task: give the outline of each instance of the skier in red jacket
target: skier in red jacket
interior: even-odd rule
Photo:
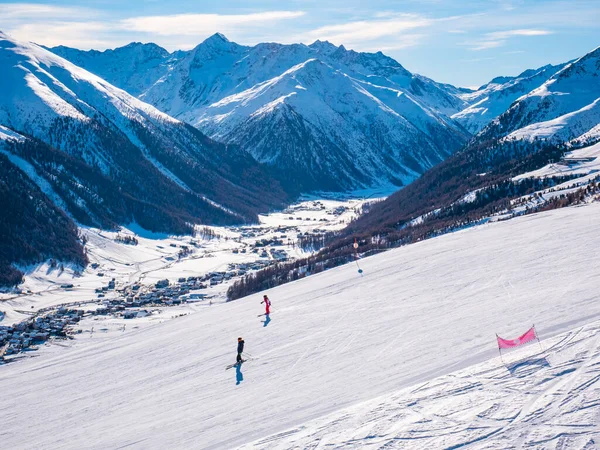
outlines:
[[[263,304],[264,302],[266,308],[265,315],[269,315],[270,314],[270,310],[271,302],[266,294],[263,297],[263,301],[260,303]]]

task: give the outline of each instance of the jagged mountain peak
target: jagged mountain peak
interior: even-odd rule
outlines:
[[[93,55],[97,57],[103,55],[108,56],[121,57],[129,59],[133,58],[136,59],[149,59],[153,58],[160,59],[167,59],[171,54],[165,49],[154,43],[132,42],[123,46],[112,49],[108,49],[101,51],[92,49],[87,52],[83,52],[77,49],[61,45],[50,48],[42,46],[48,50],[61,56],[68,54],[72,56],[86,54]]]
[[[215,43],[213,44],[220,43],[230,43],[231,41],[223,34],[219,32],[217,32],[205,39],[204,43]]]
[[[129,50],[135,51],[149,55],[154,55],[158,57],[166,57],[171,54],[167,50],[160,46],[154,43],[133,42],[121,47],[114,50],[116,52],[121,52]]]
[[[425,109],[416,101],[404,92],[367,83],[349,75],[326,58],[314,57],[296,64],[281,74],[239,93],[232,94],[202,109],[199,121],[191,122],[218,140],[243,145],[257,160],[277,166],[305,190],[357,188],[378,185],[405,184],[458,148],[468,137],[431,111]],[[438,140],[443,134],[447,146],[441,147]]]
[[[551,79],[564,79],[577,77],[582,78],[591,77],[595,78],[600,77],[600,47],[598,47],[579,58],[569,63],[560,71],[555,74]],[[584,85],[579,87],[585,87]]]
[[[229,51],[244,48],[244,46],[231,41],[225,37],[225,35],[220,33],[216,33],[208,37],[194,48],[191,53],[197,53],[202,50],[208,49],[214,52],[225,51]]]
[[[317,40],[313,42],[314,43],[308,45],[308,47],[318,52],[327,53],[331,53],[337,50],[339,47],[326,40],[322,41],[317,39]]]
[[[548,64],[535,69],[530,69],[526,70],[519,74],[516,78],[527,78],[538,74],[543,72],[550,71],[554,71],[551,73],[555,73],[559,66],[554,66],[550,64]]]
[[[505,76],[496,77],[475,91],[457,94],[469,104],[465,109],[451,116],[473,133],[478,133],[507,110],[516,101],[520,98],[539,88],[568,64],[547,65],[534,69],[527,69],[515,77]]]
[[[196,46],[191,52],[195,58],[202,57],[208,55],[217,55],[226,52],[238,51],[246,47],[229,40],[222,33],[215,33]]]
[[[527,69],[515,76],[498,76],[494,78],[487,83],[481,86],[477,91],[481,91],[490,86],[495,85],[505,85],[503,84],[514,82],[518,80],[534,77],[544,73],[548,73],[548,78],[566,65],[562,64],[556,65],[548,64],[537,68],[531,69]]]
[[[326,185],[317,185],[327,177],[309,175],[303,189],[339,188],[376,185],[378,182],[400,184],[407,182],[460,147],[469,136],[463,129],[454,124],[447,116],[459,110],[463,103],[454,94],[455,89],[411,73],[398,62],[382,53],[363,53],[318,40],[309,45],[295,44],[262,43],[254,46],[242,46],[215,34],[181,58],[169,64],[170,69],[144,89],[139,90],[141,98],[169,114],[193,125],[217,140],[241,145],[260,161],[277,166],[283,155],[291,156],[295,164],[285,168],[297,172],[297,181],[301,184],[300,174],[333,169],[337,153],[344,169],[339,178]],[[328,153],[329,166],[316,167],[323,156],[319,152]],[[282,142],[274,133],[289,137],[289,142]],[[388,131],[394,136],[387,143],[383,137]],[[127,86],[131,83],[124,78],[123,85]],[[377,179],[377,172],[387,174]],[[377,152],[387,154],[368,157]],[[306,160],[299,160],[297,155],[303,155]]]

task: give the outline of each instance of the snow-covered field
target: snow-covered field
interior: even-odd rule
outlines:
[[[466,444],[486,448],[596,448],[594,444],[600,436],[600,389],[596,383],[600,377],[600,322],[595,322],[544,341],[541,348],[535,343],[504,358],[505,366],[498,358],[355,405],[246,444],[243,448],[286,449],[318,448],[322,446],[342,448],[455,448]],[[524,433],[524,427],[532,427],[531,433]]]
[[[402,448],[451,449],[460,447],[497,449],[524,448],[596,449],[600,436],[600,347],[600,322],[595,322],[522,349],[504,359],[505,364],[498,358],[353,406],[248,444],[245,448],[273,449],[334,448],[338,449],[371,448]]]
[[[0,381],[4,395],[0,407],[0,443],[7,448],[226,448],[255,444],[265,448],[315,448],[332,442],[332,447],[449,448],[473,442],[473,448],[595,448],[592,439],[598,440],[598,337],[600,310],[598,287],[600,204],[595,203],[494,223],[443,236],[367,258],[360,262],[365,276],[358,276],[355,265],[347,265],[268,291],[274,307],[270,322],[259,316],[261,294],[204,309],[200,312],[98,341],[81,336],[70,348],[52,347],[44,357],[26,359],[1,368]],[[519,335],[535,322],[547,352],[539,355],[534,344],[506,358],[525,361],[509,370],[500,366],[494,333],[511,338]],[[234,360],[237,336],[244,336],[250,360],[239,369],[223,370]]]
[[[331,200],[313,198],[291,206],[285,210],[260,217],[260,224],[246,227],[218,228],[208,227],[218,235],[214,238],[199,236],[174,237],[152,234],[133,226],[118,233],[86,228],[80,230],[87,240],[86,247],[91,264],[80,274],[75,274],[77,268],[67,267],[50,267],[48,263],[24,268],[25,282],[20,287],[22,293],[0,293],[0,310],[7,313],[1,325],[9,325],[25,319],[41,308],[68,303],[88,302],[96,299],[95,289],[104,286],[114,277],[117,289],[135,283],[151,285],[162,279],[168,279],[172,282],[181,277],[197,276],[216,271],[225,271],[230,263],[248,263],[273,259],[272,254],[261,258],[262,246],[257,254],[250,251],[258,240],[279,238],[284,244],[276,247],[266,246],[266,250],[273,248],[285,251],[291,259],[307,255],[297,244],[298,234],[335,230],[344,227],[357,213],[365,202],[373,201],[373,198]],[[203,292],[214,298],[213,302],[223,302],[229,282],[211,287]],[[117,235],[135,236],[139,243],[135,246],[116,242]],[[179,259],[177,255],[182,245],[188,246],[194,252]],[[73,284],[73,288],[65,289],[60,287],[66,284]],[[109,292],[106,299],[117,295]],[[97,269],[91,266],[98,263]]]

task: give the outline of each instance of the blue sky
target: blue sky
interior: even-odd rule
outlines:
[[[326,40],[360,51],[382,51],[396,59],[409,70],[425,75],[437,81],[463,86],[478,86],[499,75],[515,75],[526,69],[568,61],[600,46],[600,0],[547,1],[543,0],[403,0],[399,1],[369,0],[240,1],[236,0],[206,1],[200,0],[105,0],[81,1],[55,0],[50,2],[22,3],[0,1],[0,29],[18,38],[50,46],[64,45],[86,49],[104,49],[124,45],[132,41],[154,42],[170,50],[190,49],[215,32],[221,32],[231,40],[248,45],[266,41],[310,43],[317,39]]]

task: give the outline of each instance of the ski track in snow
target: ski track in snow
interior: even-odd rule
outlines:
[[[322,448],[351,449],[358,448],[453,449],[468,446],[472,448],[567,448],[572,449],[597,448],[593,445],[600,437],[600,321],[542,342],[543,348],[536,342],[510,354],[504,353],[505,366],[498,357],[483,363],[340,411],[257,441],[239,448],[270,449],[293,449]]]
[[[360,278],[353,263],[267,291],[274,309],[269,325],[257,319],[262,293],[98,342],[75,340],[70,348],[55,348],[49,355],[13,363],[0,369],[0,383],[5,394],[0,405],[0,443],[7,448],[214,448],[231,448],[243,445],[264,448],[459,448],[595,448],[592,439],[598,439],[599,323],[590,323],[600,317],[597,268],[600,264],[598,224],[600,203],[526,216],[447,235],[360,260],[366,276]],[[539,355],[534,344],[506,357],[506,362],[525,359],[509,373],[498,361],[494,332],[510,339],[534,324],[543,337],[547,354]],[[223,370],[234,361],[237,336],[244,336],[247,350],[254,358],[237,371]]]

